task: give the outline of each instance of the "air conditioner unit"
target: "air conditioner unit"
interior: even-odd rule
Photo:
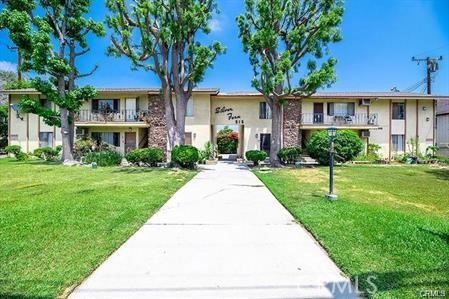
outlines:
[[[371,104],[371,99],[360,99],[359,105],[362,106],[370,106]]]
[[[76,130],[76,137],[78,138],[82,138],[86,136],[87,136],[88,131],[86,130],[88,129],[84,128],[77,127]]]
[[[365,130],[361,131],[361,136],[365,138],[369,138],[370,136],[370,131],[368,130]]]

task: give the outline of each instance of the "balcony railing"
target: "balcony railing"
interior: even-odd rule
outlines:
[[[148,110],[123,110],[80,110],[75,116],[75,122],[91,122],[96,123],[119,122],[145,122],[149,114]]]
[[[321,113],[302,113],[301,116],[301,125],[314,125],[321,126],[319,125],[349,126],[376,126],[378,123],[378,116],[376,113],[372,114],[360,113],[353,115],[334,115],[332,116]]]

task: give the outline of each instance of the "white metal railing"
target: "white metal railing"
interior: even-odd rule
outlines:
[[[99,122],[103,123],[108,122],[145,122],[147,117],[149,114],[147,110],[127,110],[129,109],[121,110],[113,110],[110,109],[106,110],[81,110],[75,114],[75,122]]]
[[[349,126],[353,125],[355,126],[368,125],[372,125],[374,126],[378,124],[378,117],[377,113],[370,114],[364,113],[359,113],[352,115],[329,115],[322,113],[301,113],[301,124],[306,125],[326,125],[345,126]]]

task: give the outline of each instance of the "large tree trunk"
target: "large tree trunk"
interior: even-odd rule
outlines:
[[[70,127],[68,115],[68,110],[65,108],[60,108],[61,120],[61,128],[62,144],[63,148],[62,155],[62,159],[60,159],[64,162],[68,162],[73,161],[72,149],[71,144],[72,144],[71,139]]]
[[[72,153],[73,153],[75,137],[75,123],[74,125],[75,113],[73,112],[69,112],[69,122],[70,140],[70,146]]]
[[[281,105],[278,100],[272,100],[271,108],[272,110],[272,119],[271,134],[270,157],[270,165],[273,167],[278,167],[281,165],[277,154],[281,148],[282,144],[281,145],[282,125],[282,109]]]

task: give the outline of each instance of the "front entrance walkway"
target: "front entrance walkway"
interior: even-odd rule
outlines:
[[[230,163],[222,162],[215,166],[207,166],[193,179],[181,189],[141,228],[71,294],[70,299],[117,298],[273,298],[350,298],[355,296],[348,294],[348,279],[342,276],[339,270],[315,241],[302,227],[295,223],[292,217],[278,202],[264,185],[245,167]],[[342,295],[340,289],[347,290]]]

